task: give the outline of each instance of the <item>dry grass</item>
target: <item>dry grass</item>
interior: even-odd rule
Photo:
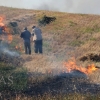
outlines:
[[[32,72],[43,73],[43,74],[47,73],[51,73],[54,71],[55,74],[57,74],[65,69],[62,66],[64,65],[62,64],[66,59],[66,61],[72,57],[76,57],[75,58],[78,64],[80,64],[84,67],[85,67],[89,64],[94,63],[95,65],[99,65],[100,63],[100,62],[89,61],[83,62],[80,61],[79,58],[89,53],[91,53],[100,54],[100,50],[99,45],[100,45],[99,41],[100,33],[100,16],[98,15],[75,14],[57,12],[43,11],[28,10],[22,9],[8,8],[4,7],[0,7],[0,13],[2,14],[0,15],[5,17],[4,23],[6,24],[10,21],[16,21],[18,24],[20,31],[22,31],[23,27],[28,26],[29,31],[31,31],[31,28],[33,24],[39,25],[38,24],[38,20],[42,18],[45,15],[49,16],[56,17],[56,20],[53,22],[45,26],[43,26],[41,27],[43,34],[43,55],[35,54],[34,55],[33,46],[33,42],[31,42],[32,46],[32,55],[29,56],[24,54],[23,51],[21,52],[21,56],[25,61],[24,66],[22,67],[27,68],[28,72]],[[89,95],[86,96],[78,94],[70,95],[61,95],[51,96],[50,94],[42,95],[44,96],[36,97],[28,97],[25,95],[18,95],[16,98],[16,100],[22,100],[20,99],[31,100],[88,100],[92,98],[94,100],[99,100],[99,95],[93,97]],[[24,51],[23,42],[20,38],[19,35],[15,35],[14,34],[12,43],[10,44],[13,49],[14,49],[16,45],[21,45]],[[100,71],[98,70],[89,76],[93,83],[100,83],[99,73]],[[44,76],[43,79],[45,78]]]

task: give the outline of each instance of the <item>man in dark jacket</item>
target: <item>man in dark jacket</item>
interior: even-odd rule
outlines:
[[[25,54],[31,54],[31,46],[30,42],[31,34],[27,29],[27,27],[25,27],[23,32],[21,33],[20,37],[23,38],[24,42],[25,52]]]
[[[41,29],[35,26],[33,26],[32,29],[32,33],[31,34],[33,35],[34,49],[35,53],[39,53],[42,54],[43,53],[42,48],[42,33]]]

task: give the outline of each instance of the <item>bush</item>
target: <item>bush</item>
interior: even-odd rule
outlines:
[[[50,17],[45,15],[40,19],[39,18],[38,22],[40,26],[43,25],[45,26],[47,24],[51,23],[51,22],[56,20],[56,18],[54,17]]]

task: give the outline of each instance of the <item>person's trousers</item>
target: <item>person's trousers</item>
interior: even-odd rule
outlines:
[[[35,40],[34,43],[34,52],[37,53],[43,53],[42,46],[42,40]]]
[[[24,42],[25,52],[25,54],[31,54],[31,46],[29,41],[25,41],[27,42]]]

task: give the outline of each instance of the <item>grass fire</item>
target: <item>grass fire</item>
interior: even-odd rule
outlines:
[[[100,67],[98,67],[93,64],[89,65],[86,67],[78,66],[76,63],[75,59],[71,60],[69,60],[69,61],[64,63],[64,65],[66,68],[67,69],[66,72],[70,72],[74,70],[78,70],[88,75],[89,74],[90,74],[94,71],[95,71]]]
[[[3,22],[4,18],[2,17],[0,17],[0,28],[1,40],[4,40],[8,42],[9,43],[11,43],[12,39],[12,34],[9,32],[11,32],[9,27],[6,26]]]
[[[2,20],[3,22],[3,17],[0,17],[0,25],[1,27],[5,25],[3,23]]]
[[[5,7],[0,7],[0,21],[0,100],[38,100],[99,100],[100,98],[100,60],[100,44],[99,40],[100,34],[100,15],[77,14],[65,13],[47,11],[33,10],[29,10],[13,8]],[[30,43],[31,51],[31,55],[25,54],[25,45],[22,38],[20,36],[25,26],[31,33],[33,25],[37,26],[42,30],[43,42],[43,54],[38,54],[34,52],[35,48],[33,38],[31,35]]]

